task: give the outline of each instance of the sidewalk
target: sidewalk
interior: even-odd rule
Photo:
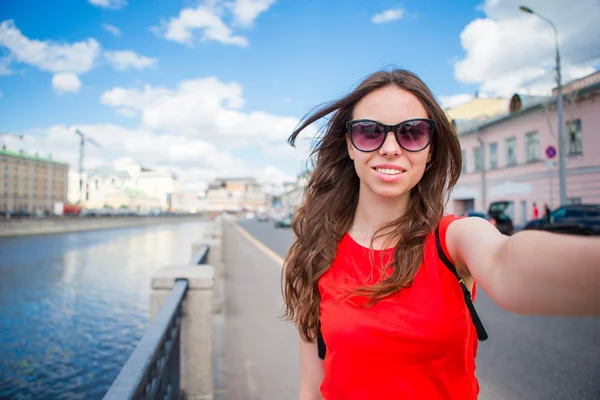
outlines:
[[[223,316],[217,317],[216,332],[223,332],[217,340],[222,343],[215,343],[222,353],[215,362],[215,400],[269,400],[294,399],[298,397],[299,374],[299,361],[296,330],[292,323],[282,321],[278,318],[281,314],[283,304],[280,287],[281,267],[275,260],[266,255],[238,231],[233,221],[224,221],[223,232],[223,255],[225,302]]]

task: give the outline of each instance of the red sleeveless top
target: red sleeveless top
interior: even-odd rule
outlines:
[[[473,325],[458,281],[438,257],[433,231],[426,240],[423,261],[411,286],[381,300],[375,305],[367,308],[358,306],[366,300],[362,297],[339,298],[348,289],[364,283],[374,284],[383,264],[393,259],[393,249],[372,252],[357,243],[347,234],[340,241],[335,259],[331,267],[321,278],[318,285],[321,297],[320,314],[321,330],[327,349],[324,365],[324,379],[321,385],[321,394],[325,400],[406,399],[445,399],[468,400],[478,398],[479,388],[475,373],[475,359],[477,348],[477,335]],[[448,215],[442,219],[439,230],[441,243],[445,253],[450,258],[445,241],[447,226],[457,217]]]

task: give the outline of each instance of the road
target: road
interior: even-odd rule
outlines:
[[[477,360],[477,374],[481,387],[480,400],[540,399],[547,400],[600,400],[600,318],[577,318],[521,316],[509,313],[498,307],[483,290],[479,290],[476,308],[490,336],[489,340],[480,344]],[[294,238],[293,232],[289,229],[275,229],[272,223],[249,221],[238,221],[239,225],[254,237],[281,257],[285,256]],[[270,278],[260,277],[261,281],[254,281],[254,290],[258,293],[264,293],[265,289],[274,304],[281,304],[279,292],[267,288],[262,282],[274,284],[280,273],[280,269],[269,269],[267,273]]]

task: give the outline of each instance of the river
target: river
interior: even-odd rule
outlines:
[[[202,221],[119,229],[40,236],[0,238],[0,398],[23,399],[101,399],[135,347],[148,324],[150,300],[150,281],[152,273],[163,266],[190,262],[192,244],[201,240],[207,225],[207,221]]]

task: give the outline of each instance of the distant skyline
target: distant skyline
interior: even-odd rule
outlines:
[[[294,178],[304,168],[306,153],[316,129],[306,133],[295,150],[285,142],[298,122],[312,108],[347,93],[365,76],[381,68],[402,67],[419,74],[446,108],[468,101],[474,95],[507,97],[516,92],[548,94],[553,86],[554,42],[552,27],[542,20],[517,10],[522,3],[552,20],[559,30],[564,83],[600,69],[600,1],[532,0],[528,1],[492,0],[449,2],[438,0],[407,1],[373,0],[216,0],[190,1],[63,0],[58,4],[31,0],[4,0],[0,12],[0,133],[24,134],[24,141],[0,135],[0,142],[10,148],[49,154],[77,169],[78,139],[74,129],[79,129],[102,144],[102,148],[86,147],[85,169],[129,159],[151,167],[170,167],[182,180],[184,190],[200,190],[217,176],[253,176],[262,182],[277,183]]]

